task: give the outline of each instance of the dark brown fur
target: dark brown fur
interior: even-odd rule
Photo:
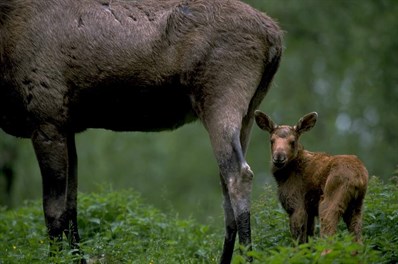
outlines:
[[[362,212],[363,201],[366,193],[368,178],[368,173],[364,165],[356,156],[348,155],[340,155],[332,156],[325,153],[311,152],[304,150],[299,142],[299,138],[302,133],[309,130],[314,126],[317,119],[317,113],[311,113],[300,119],[296,126],[277,125],[266,115],[256,110],[256,121],[259,127],[269,132],[271,137],[272,171],[278,185],[279,200],[289,216],[291,234],[301,243],[308,242],[308,236],[314,235],[314,217],[319,215],[320,220],[321,236],[335,234],[340,217],[344,219],[349,231],[353,233],[356,241],[361,242]]]
[[[252,173],[244,158],[247,148],[254,110],[262,100],[278,67],[282,50],[281,32],[276,24],[267,16],[236,0],[207,1],[203,0],[124,1],[120,0],[56,0],[52,1],[36,0],[3,0],[0,9],[0,127],[11,135],[31,138],[41,170],[43,181],[43,202],[46,223],[51,240],[60,240],[64,232],[71,240],[71,244],[76,247],[79,240],[76,217],[77,181],[77,161],[74,134],[89,128],[102,128],[120,131],[158,131],[176,128],[188,122],[199,119],[207,129],[220,170],[224,199],[226,234],[221,262],[230,263],[237,231],[242,245],[250,245],[250,198]]]

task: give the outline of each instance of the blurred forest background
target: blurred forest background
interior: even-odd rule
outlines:
[[[313,0],[247,0],[249,4],[265,12],[279,22],[285,33],[284,43],[285,49],[280,68],[269,93],[261,105],[261,109],[272,116],[277,123],[293,124],[303,115],[311,111],[317,111],[319,115],[318,123],[312,131],[302,137],[302,142],[307,149],[315,151],[325,151],[333,154],[346,153],[356,154],[364,161],[371,175],[376,175],[387,181],[396,173],[398,157],[398,3],[394,0],[325,0],[321,1]],[[115,190],[132,188],[140,192],[145,200],[164,211],[170,210],[184,217],[191,216],[203,222],[210,218],[222,216],[222,198],[217,168],[206,132],[200,123],[193,123],[173,132],[149,133],[118,133],[100,130],[90,130],[77,136],[77,143],[79,162],[79,191],[84,192],[95,192],[105,188]],[[11,200],[6,202],[6,177],[0,177],[2,203],[18,207],[25,199],[37,199],[41,197],[41,179],[30,140],[15,139],[0,131],[0,164],[8,176],[11,168],[15,175],[11,191]],[[265,183],[274,183],[270,172],[268,135],[254,126],[247,159],[255,175],[253,199],[259,196]]]

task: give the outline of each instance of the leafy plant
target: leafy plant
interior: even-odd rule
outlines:
[[[164,213],[151,206],[145,204],[136,192],[129,190],[115,192],[102,190],[99,194],[79,194],[79,226],[83,240],[80,245],[86,259],[94,263],[217,263],[222,246],[223,230],[218,222],[203,226],[191,219],[181,219],[174,213]],[[276,198],[275,188],[269,185],[265,186],[262,197],[252,203],[253,250],[247,252],[238,246],[233,259],[233,264],[246,263],[246,258],[238,253],[241,251],[254,258],[254,263],[397,263],[398,241],[398,186],[382,183],[380,179],[372,176],[365,202],[365,209],[363,229],[364,245],[353,243],[352,238],[343,225],[335,236],[322,239],[316,236],[306,244],[298,245],[291,238],[288,226],[288,219]],[[63,251],[59,252],[53,257],[48,257],[48,241],[40,201],[25,202],[23,207],[11,211],[1,210],[0,215],[0,243],[3,247],[0,251],[0,263],[72,263],[77,257],[65,242]],[[222,221],[221,216],[217,221]]]

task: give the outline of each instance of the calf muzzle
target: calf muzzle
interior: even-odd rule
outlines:
[[[287,162],[287,158],[285,154],[281,153],[277,153],[273,155],[272,160],[274,166],[278,168],[281,168],[285,166]]]

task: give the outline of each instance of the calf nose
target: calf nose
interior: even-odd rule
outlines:
[[[279,168],[283,167],[286,163],[287,159],[287,156],[283,153],[275,153],[277,154],[273,155],[272,161],[275,166]]]

